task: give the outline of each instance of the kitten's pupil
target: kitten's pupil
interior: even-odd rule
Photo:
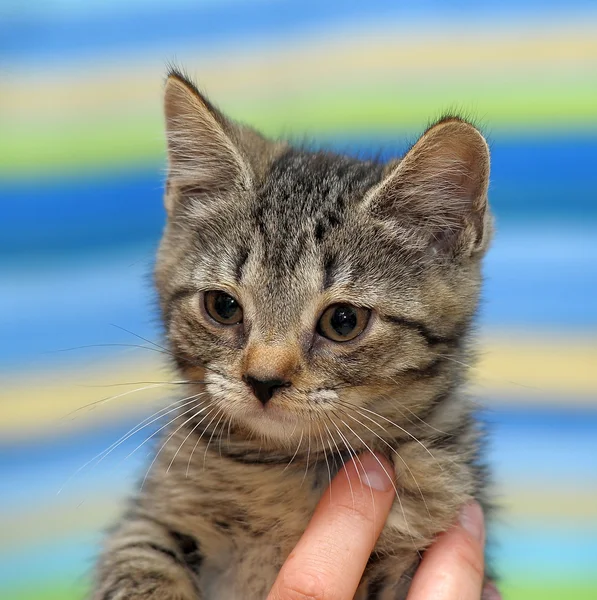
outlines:
[[[238,302],[233,298],[229,295],[224,293],[219,293],[216,297],[214,303],[214,307],[219,316],[226,320],[232,319],[235,315],[238,309]]]
[[[339,334],[337,335],[344,337],[349,335],[356,327],[358,320],[357,313],[352,307],[346,306],[338,306],[333,313],[330,320],[331,327]]]

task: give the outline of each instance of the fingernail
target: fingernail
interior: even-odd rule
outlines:
[[[482,600],[501,600],[501,596],[496,586],[492,583],[488,583],[483,589]]]
[[[360,464],[357,462],[360,475],[363,483],[374,490],[386,492],[392,488],[392,481],[391,477],[394,472],[388,467],[382,466],[381,460],[376,458],[373,454],[368,453],[360,457]]]
[[[461,511],[459,520],[462,527],[476,539],[483,544],[484,538],[484,521],[482,509],[477,502],[473,502],[466,505]]]

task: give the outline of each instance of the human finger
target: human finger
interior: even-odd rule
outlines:
[[[385,522],[395,496],[393,482],[393,467],[387,459],[380,455],[368,453],[346,463],[332,482],[330,488],[323,495],[305,532],[283,566],[269,595],[267,600],[349,600],[353,598],[368,560]]]
[[[484,578],[484,551],[485,531],[482,509],[476,501],[464,506],[461,512],[458,524],[438,538],[426,552],[413,580],[407,600],[479,600]]]

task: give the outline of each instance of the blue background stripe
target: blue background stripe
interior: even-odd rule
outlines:
[[[356,25],[374,19],[380,22],[416,21],[428,27],[434,24],[453,25],[476,18],[482,18],[494,22],[505,17],[512,19],[524,17],[541,18],[550,17],[554,20],[595,9],[594,1],[586,0],[540,2],[535,0],[478,3],[473,0],[422,0],[407,3],[390,0],[372,0],[366,3],[356,0],[304,0],[300,2],[262,1],[253,2],[221,3],[150,4],[144,7],[134,5],[130,11],[119,10],[105,14],[94,12],[59,13],[59,18],[53,20],[52,13],[43,12],[41,18],[35,12],[5,11],[5,16],[0,22],[0,53],[20,58],[40,58],[39,47],[44,48],[43,59],[71,58],[74,51],[80,57],[86,54],[110,51],[137,51],[144,44],[169,48],[171,53],[183,43],[191,41],[210,48],[217,42],[232,40],[239,44],[266,36],[285,36],[304,33],[307,28],[334,27],[343,23]]]

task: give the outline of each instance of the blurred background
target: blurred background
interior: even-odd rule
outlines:
[[[497,543],[492,550],[507,600],[597,599],[597,7],[592,0],[505,0],[480,3],[472,0],[367,1],[177,0],[0,0],[0,599],[74,600],[83,596],[102,530],[115,518],[123,497],[140,484],[152,442],[142,443],[159,424],[146,419],[146,427],[126,438],[127,432],[175,395],[162,354],[149,274],[164,218],[162,199],[164,167],[161,96],[167,62],[180,63],[225,112],[270,134],[309,139],[365,157],[381,148],[385,157],[399,154],[431,120],[452,109],[475,118],[490,138],[493,160],[490,197],[497,220],[497,233],[486,263],[486,288],[479,321],[480,359],[471,382],[492,432],[490,455],[503,512],[493,527]]]

